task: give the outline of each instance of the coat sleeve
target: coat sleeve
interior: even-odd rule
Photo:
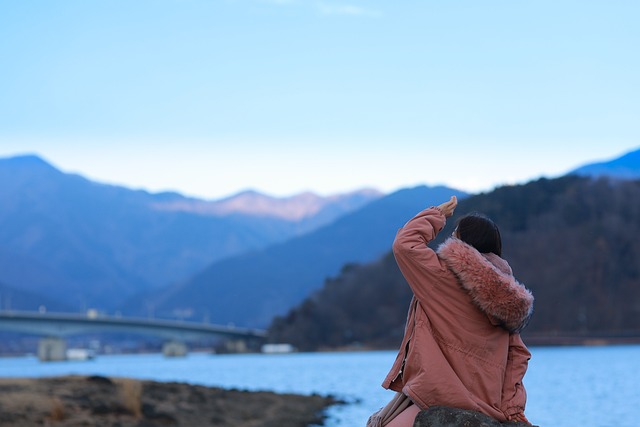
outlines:
[[[434,282],[429,277],[440,273],[444,269],[435,251],[427,246],[443,228],[446,222],[446,218],[440,209],[436,207],[431,207],[422,211],[409,221],[404,227],[399,230],[393,244],[393,252],[397,263],[404,276],[418,300],[424,300],[428,295],[428,286]]]
[[[526,402],[526,391],[523,384],[523,378],[527,369],[531,354],[523,342],[519,334],[515,333],[510,335],[509,340],[509,349],[502,394],[502,411],[507,417],[518,413],[524,413]]]

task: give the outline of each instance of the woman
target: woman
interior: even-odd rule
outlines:
[[[501,240],[498,228],[492,221],[482,215],[469,215],[459,220],[456,230],[435,252],[427,246],[443,228],[447,218],[452,216],[458,203],[454,195],[449,201],[421,212],[400,229],[393,244],[393,251],[397,262],[414,295],[410,307],[403,341],[394,364],[383,383],[383,387],[399,392],[391,402],[370,418],[367,426],[410,427],[419,411],[437,405],[479,411],[502,422],[513,421],[528,422],[524,414],[526,394],[522,381],[531,355],[520,338],[519,332],[526,324],[533,310],[533,295],[514,278],[507,262],[501,258]]]

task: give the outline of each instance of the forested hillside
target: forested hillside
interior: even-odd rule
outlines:
[[[480,211],[495,219],[501,229],[504,242],[503,256],[509,261],[517,278],[533,291],[536,299],[534,316],[524,334],[550,337],[563,335],[578,336],[603,335],[621,336],[640,335],[640,187],[640,181],[620,181],[570,176],[552,180],[543,179],[523,185],[502,187],[490,193],[477,195],[461,201],[455,215],[431,245],[434,249],[442,240],[450,235],[457,217],[472,211]],[[289,342],[303,350],[338,347],[357,343],[378,348],[394,348],[400,343],[411,293],[396,265],[391,253],[371,265],[345,266],[340,276],[327,280],[323,288],[285,316],[275,319],[270,328],[270,341]]]

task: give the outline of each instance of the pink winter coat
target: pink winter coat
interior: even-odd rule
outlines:
[[[533,295],[516,281],[507,262],[494,254],[483,254],[453,236],[440,246],[437,253],[426,246],[445,225],[445,217],[439,209],[431,207],[421,212],[400,229],[393,244],[393,250],[399,267],[414,293],[409,312],[403,341],[394,365],[383,383],[383,387],[404,393],[423,410],[435,404],[479,411],[503,422],[511,415],[520,412],[524,413],[526,394],[522,381],[531,355],[522,341],[518,332],[528,321],[533,309]]]

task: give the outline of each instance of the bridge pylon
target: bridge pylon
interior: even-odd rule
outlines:
[[[66,347],[67,349],[66,341],[60,337],[56,337],[51,336],[40,339],[38,346],[38,353],[37,353],[39,361],[61,361],[66,360]]]
[[[175,340],[169,340],[171,341],[166,341],[163,345],[162,351],[164,356],[169,357],[182,357],[186,356],[188,351],[187,346],[184,342],[179,341]]]

